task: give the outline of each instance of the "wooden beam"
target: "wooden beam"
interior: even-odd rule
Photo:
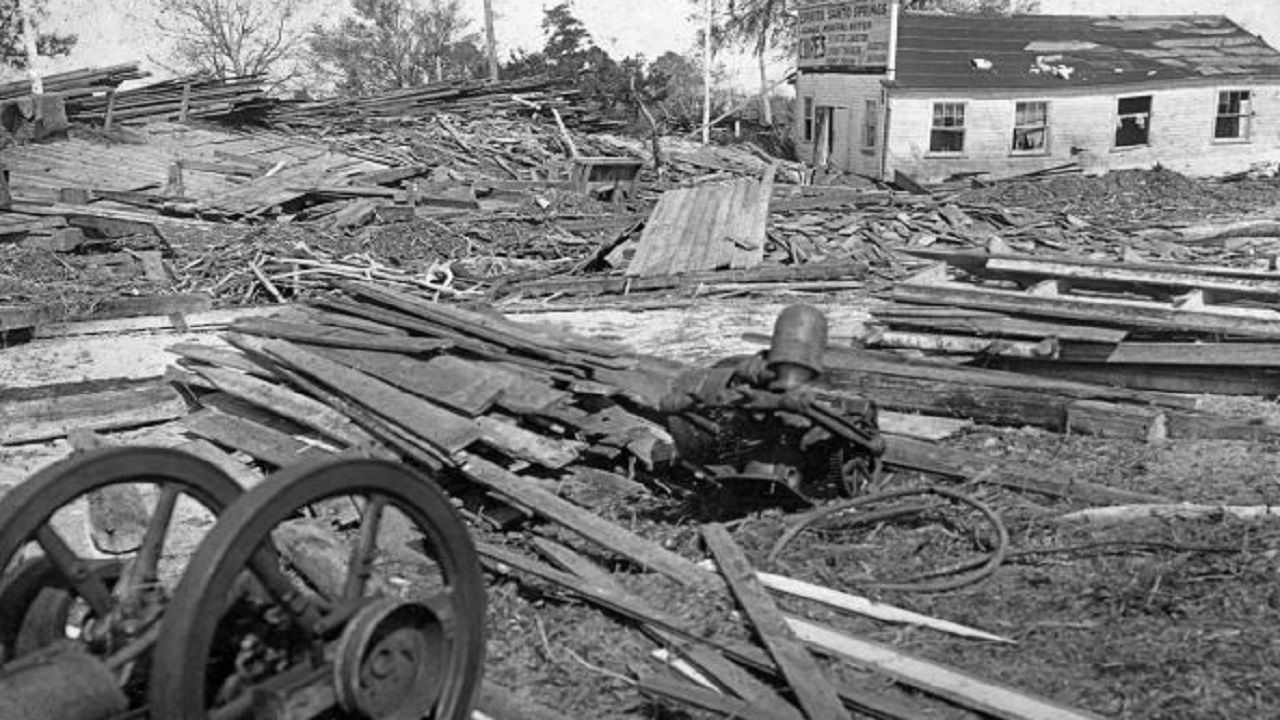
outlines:
[[[433,353],[450,347],[454,344],[447,340],[365,332],[353,329],[287,322],[266,318],[250,318],[237,321],[232,325],[232,330],[246,334],[291,341],[313,345],[399,353]]]
[[[802,720],[800,713],[771,688],[741,667],[727,659],[719,652],[701,644],[687,642],[675,634],[649,626],[641,625],[645,630],[655,635],[663,644],[674,648],[700,669],[751,706],[767,712],[771,720]],[[534,538],[534,544],[537,550],[563,569],[599,587],[606,588],[622,596],[628,593],[611,574],[592,561],[564,546],[544,538]]]
[[[1138,329],[1185,333],[1198,333],[1215,337],[1226,335],[1280,340],[1280,312],[1218,306],[1203,311],[1183,310],[1168,304],[1134,300],[1077,296],[1041,297],[1015,291],[979,288],[952,282],[934,285],[898,284],[893,291],[893,299],[901,302],[964,307],[1003,312],[1026,316],[1093,322],[1118,328]]]
[[[655,626],[683,638],[686,642],[716,649],[735,661],[772,677],[781,677],[777,666],[769,656],[756,648],[729,641],[708,637],[690,626],[688,620],[650,607],[633,596],[608,587],[602,587],[571,574],[558,571],[546,565],[500,547],[479,543],[477,549],[489,568],[506,575],[519,571],[552,583],[598,606],[646,625]],[[922,709],[842,682],[838,690],[842,700],[857,711],[879,720],[917,720],[924,715]],[[712,573],[703,573],[713,578]]]
[[[404,392],[371,376],[335,362],[287,342],[278,340],[265,340],[258,345],[261,351],[273,359],[314,379],[365,408],[391,421],[449,454],[460,450],[480,438],[480,432],[474,422],[421,398]]]
[[[20,400],[0,401],[0,446],[47,440],[62,437],[74,429],[111,430],[142,426],[171,420],[187,415],[188,407],[180,393],[167,383],[152,382],[144,384],[95,392],[68,394],[51,397]]]
[[[1127,491],[1081,480],[1057,480],[1052,470],[1047,468],[996,461],[986,456],[898,436],[886,436],[887,448],[884,460],[888,465],[938,474],[949,477],[970,479],[1013,489],[1096,504],[1114,504],[1140,502],[1160,502],[1166,500],[1157,496]]]
[[[897,328],[915,328],[983,336],[1038,339],[1055,338],[1059,340],[1106,344],[1120,343],[1128,335],[1128,331],[1089,325],[1076,325],[1024,319],[993,312],[960,308],[921,306],[892,305],[872,313],[876,321]]]
[[[191,433],[225,447],[242,452],[256,459],[278,468],[287,467],[299,462],[315,460],[330,456],[328,452],[280,431],[247,419],[211,410],[202,410],[182,419],[180,424]]]
[[[1117,292],[1136,289],[1161,289],[1168,292],[1209,291],[1219,297],[1256,298],[1274,301],[1280,298],[1280,274],[1248,270],[1238,274],[1220,274],[1210,267],[1120,263],[1070,259],[1055,260],[1002,256],[989,258],[979,273],[987,276],[1025,278],[1055,278],[1073,281],[1073,286],[1113,289]]]
[[[745,555],[722,525],[711,524],[702,526],[702,536],[708,548],[715,557],[720,570],[763,644],[796,694],[799,705],[810,720],[835,720],[849,717],[833,687],[829,684],[816,660],[789,629],[783,615],[757,578]]]
[[[662,574],[686,586],[705,589],[718,587],[715,577],[699,569],[694,562],[662,547],[602,518],[594,512],[578,507],[529,483],[518,476],[484,459],[464,453],[461,470],[471,480],[553,522],[640,566]]]
[[[900,683],[928,692],[989,716],[1006,720],[1102,720],[1101,716],[1028,694],[901,651],[891,647],[853,637],[799,618],[788,617],[788,628],[810,646],[837,657],[888,675]]]

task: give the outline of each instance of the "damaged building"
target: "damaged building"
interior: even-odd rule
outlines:
[[[1091,173],[1159,165],[1191,175],[1213,175],[1247,170],[1256,163],[1280,161],[1280,52],[1223,16],[1017,16],[997,18],[898,13],[890,3],[859,0],[840,3],[811,3],[801,10],[795,138],[802,159],[820,167],[886,179],[900,172],[925,182],[975,175],[1003,177],[1069,166]]]

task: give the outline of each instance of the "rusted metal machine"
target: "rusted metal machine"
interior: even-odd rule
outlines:
[[[284,470],[246,492],[211,464],[173,449],[133,448],[86,452],[41,471],[0,500],[0,718],[7,720],[154,720],[364,718],[379,720],[459,720],[469,716],[482,671],[485,607],[482,572],[470,538],[447,498],[430,479],[393,462],[352,458]],[[137,487],[147,512],[140,538],[127,554],[96,559],[76,533],[96,495],[121,486]]]
[[[846,398],[833,403],[820,400],[814,382],[821,376],[828,332],[826,316],[812,306],[796,305],[784,309],[776,320],[769,349],[744,359],[733,359],[683,375],[662,404],[680,458],[697,476],[726,486],[737,481],[763,481],[776,488],[784,488],[803,500],[815,495],[857,495],[878,473],[885,446],[878,429],[876,405],[868,399]]]

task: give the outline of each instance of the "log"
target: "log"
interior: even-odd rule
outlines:
[[[789,629],[783,616],[758,580],[745,555],[721,525],[703,525],[702,534],[707,547],[715,557],[720,570],[763,644],[780,669],[796,696],[800,707],[811,720],[832,720],[849,717],[835,691],[826,679],[816,660]]]

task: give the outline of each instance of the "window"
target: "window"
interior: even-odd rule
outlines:
[[[803,97],[803,142],[812,142],[814,139],[814,118],[815,114],[814,97]]]
[[[1048,103],[1040,100],[1035,102],[1017,102],[1015,106],[1015,119],[1012,142],[1013,153],[1037,154],[1047,152],[1048,124]]]
[[[878,124],[878,104],[876,100],[866,100],[865,105],[865,113],[863,127],[863,147],[868,149],[875,148],[877,144]]]
[[[933,104],[933,115],[929,150],[933,153],[939,153],[958,154],[963,152],[964,146],[965,104],[957,102],[942,102]]]
[[[1252,114],[1251,107],[1251,92],[1246,90],[1235,90],[1219,92],[1214,135],[1214,139],[1236,139],[1245,140],[1249,139]]]
[[[1151,96],[1138,96],[1119,99],[1115,141],[1115,147],[1128,147],[1144,145],[1148,144],[1149,140],[1151,106]]]

